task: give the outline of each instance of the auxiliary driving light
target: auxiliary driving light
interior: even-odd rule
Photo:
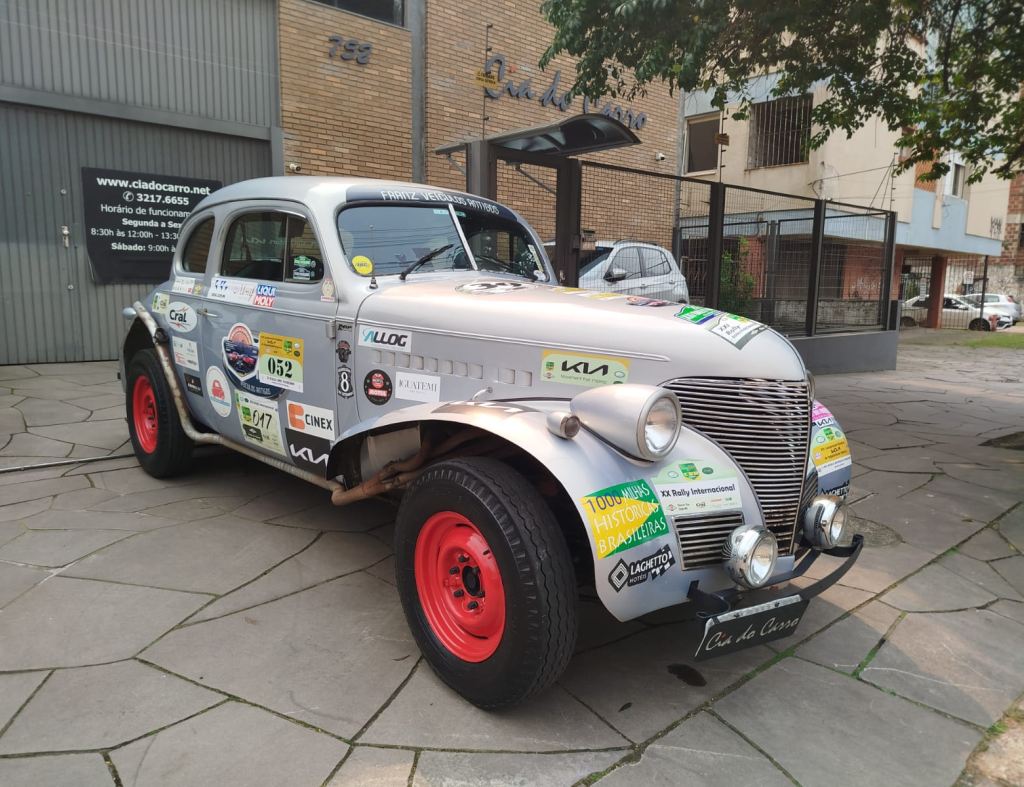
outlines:
[[[821,550],[831,549],[837,545],[842,537],[845,527],[846,513],[843,500],[838,497],[830,495],[822,495],[814,498],[803,514],[803,531],[805,539],[815,548]]]
[[[764,586],[773,574],[778,554],[777,540],[773,533],[761,525],[745,524],[734,529],[730,535],[725,547],[727,555],[726,568],[733,581],[746,587],[754,589]]]

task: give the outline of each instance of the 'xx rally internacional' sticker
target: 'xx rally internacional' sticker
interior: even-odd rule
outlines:
[[[669,526],[655,492],[647,482],[640,480],[616,485],[588,494],[579,500],[594,538],[599,559],[622,552],[669,533]]]
[[[281,455],[286,454],[282,441],[280,424],[276,402],[244,394],[236,391],[235,393],[238,415],[243,437],[247,442]]]
[[[738,480],[733,471],[705,460],[690,460],[664,468],[652,481],[661,499],[662,506],[670,516],[682,516],[729,510],[741,510],[742,504]]]
[[[693,324],[703,326],[712,333],[724,339],[737,348],[741,348],[758,334],[767,329],[765,325],[745,317],[704,307],[694,306],[684,306],[675,316]]]
[[[570,352],[566,351],[546,349],[543,353],[541,373],[544,380],[560,383],[589,387],[593,387],[611,384],[621,384],[627,382],[629,370],[629,359],[623,358]]]

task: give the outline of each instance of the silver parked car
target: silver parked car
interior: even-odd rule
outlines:
[[[790,342],[766,326],[741,316],[644,297],[553,286],[553,271],[535,232],[512,210],[482,197],[413,184],[344,178],[287,177],[235,183],[203,199],[182,227],[169,280],[124,312],[130,321],[121,359],[131,440],[142,468],[158,478],[188,471],[195,444],[222,445],[324,488],[338,507],[387,492],[401,496],[394,537],[397,586],[407,621],[427,661],[444,681],[481,708],[497,708],[520,701],[556,681],[568,663],[575,645],[578,587],[592,588],[611,614],[623,621],[672,605],[689,604],[695,615],[691,656],[707,658],[793,634],[811,598],[838,580],[858,558],[863,539],[842,546],[851,461],[847,439],[831,413],[814,399],[813,381]],[[843,559],[828,577],[798,587],[792,584],[822,552]]]
[[[1022,305],[1013,295],[1004,294],[986,293],[984,297],[985,311],[988,312],[994,308],[1010,315],[1014,325],[1022,318]],[[973,305],[980,308],[983,295],[979,294],[969,294],[961,296],[964,300]]]
[[[993,330],[993,321],[997,330],[1012,326],[1012,320],[1008,313],[997,306],[989,307],[987,303],[984,316],[977,304],[970,303],[962,296],[944,294],[939,328],[966,328],[971,330],[986,331]],[[928,312],[929,294],[906,299],[901,305],[901,324],[907,327],[925,324]]]
[[[632,240],[597,241],[592,250],[581,252],[579,267],[579,286],[584,289],[684,303],[689,303],[689,294],[686,280],[670,251],[658,245]],[[548,252],[553,251],[554,243],[545,244]]]

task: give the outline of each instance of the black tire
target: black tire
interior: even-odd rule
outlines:
[[[536,490],[516,470],[491,458],[444,461],[428,468],[408,489],[398,511],[395,534],[396,578],[405,616],[423,655],[440,678],[462,696],[482,709],[495,709],[516,704],[545,689],[562,675],[574,649],[577,631],[575,579],[568,548],[553,515]],[[428,519],[439,512],[455,512],[469,519],[486,541],[500,572],[505,602],[505,625],[495,652],[481,661],[467,661],[452,652],[438,637],[427,618],[417,587],[415,561],[418,536]]]
[[[912,327],[916,326],[916,322],[913,317],[905,316],[901,318],[900,323],[902,327]]]
[[[194,444],[183,431],[173,400],[172,394],[154,350],[144,348],[132,356],[127,373],[126,398],[126,409],[129,432],[135,454],[142,468],[150,475],[157,478],[165,478],[183,473],[188,467]],[[148,382],[153,396],[153,412],[155,416],[155,446],[151,439],[141,435],[136,417],[134,393],[141,377]]]
[[[972,320],[968,327],[973,331],[987,331],[991,330],[990,324],[981,318],[977,318]]]

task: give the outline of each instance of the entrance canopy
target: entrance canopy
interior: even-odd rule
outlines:
[[[555,155],[566,157],[638,144],[641,140],[621,122],[601,114],[589,113],[574,116],[558,123],[518,130],[484,139],[492,149]],[[468,144],[463,142],[438,148],[435,153],[444,154],[463,149]]]

